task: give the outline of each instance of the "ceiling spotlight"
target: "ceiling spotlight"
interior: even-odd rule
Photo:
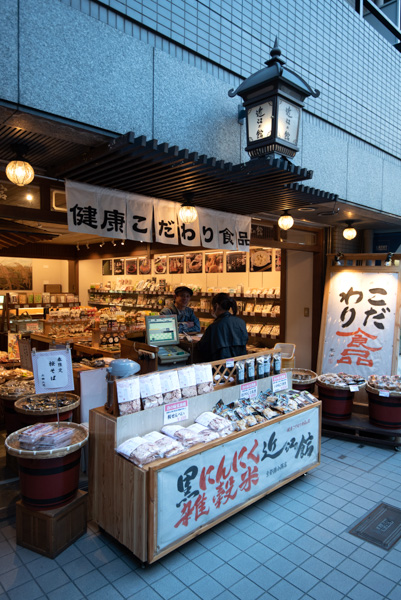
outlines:
[[[112,244],[115,248],[116,244],[116,243],[114,239],[112,240]]]
[[[86,243],[86,249],[88,249],[89,251],[90,247],[89,243]]]
[[[28,152],[28,147],[23,144],[15,144],[11,146],[11,150],[16,154],[16,160],[9,162],[6,168],[6,176],[10,181],[18,186],[28,185],[34,178],[34,170],[30,164],[23,160],[23,156]]]
[[[121,240],[121,245],[124,246],[125,244],[125,240]]]
[[[80,251],[80,247],[79,244],[76,244],[76,247],[77,251]]]
[[[179,217],[182,222],[186,224],[194,223],[198,217],[197,209],[193,204],[194,193],[190,192],[186,192],[183,194],[184,202],[179,210]]]
[[[103,241],[98,245],[102,248],[103,247],[105,242]]]
[[[384,263],[384,265],[388,267],[392,266],[392,261],[393,253],[391,252],[390,251],[387,255],[386,259]]]
[[[357,234],[357,233],[356,229],[352,226],[353,221],[347,221],[347,229],[346,227],[343,231],[343,237],[348,240],[351,240],[355,238]]]
[[[294,223],[294,219],[293,218],[288,212],[288,210],[284,210],[282,215],[278,220],[278,224],[280,228],[284,230],[288,230],[292,227]]]
[[[336,266],[342,266],[342,265],[341,261],[345,258],[344,257],[343,253],[339,252],[335,255],[335,262]]]
[[[33,200],[33,196],[32,194],[28,194],[27,193],[26,198],[28,201],[32,201]]]

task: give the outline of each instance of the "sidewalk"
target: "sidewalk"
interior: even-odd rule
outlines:
[[[78,600],[82,598],[97,600],[154,600],[158,599],[191,600],[267,599],[284,600],[312,599],[319,600],[358,600],[401,599],[401,540],[388,552],[347,533],[350,527],[382,501],[401,509],[401,454],[391,449],[359,445],[353,442],[323,438],[321,463],[319,467],[256,503],[147,568],[143,569],[130,553],[106,534],[100,532],[94,523],[89,524],[87,533],[54,560],[48,559],[15,544],[15,519],[0,520],[0,600],[32,600],[45,598],[52,600]]]

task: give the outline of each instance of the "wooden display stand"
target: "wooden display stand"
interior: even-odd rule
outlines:
[[[74,499],[66,505],[59,508],[42,511],[33,510],[25,506],[20,499],[16,504],[16,538],[17,544],[53,559],[86,532],[87,524],[87,492],[78,490]]]
[[[107,532],[132,551],[135,556],[143,562],[152,563],[213,526],[320,464],[320,420],[321,404],[318,400],[315,404],[294,411],[240,432],[236,432],[207,444],[198,444],[180,455],[155,461],[140,468],[116,453],[115,448],[127,439],[161,429],[165,420],[165,407],[161,406],[120,417],[111,416],[102,408],[91,409],[89,418],[91,441],[89,480],[90,518],[94,520]],[[240,397],[241,385],[234,385],[188,399],[188,419],[179,423],[184,426],[190,425],[202,412],[211,410],[220,399],[227,404]],[[203,476],[203,486],[192,495],[185,474],[195,471]],[[272,388],[272,377],[255,382],[256,393]],[[202,504],[191,505],[197,498],[207,500],[209,508],[196,521]],[[225,495],[218,507],[215,501],[219,479],[225,489]],[[227,491],[229,470],[237,487],[236,493]],[[188,521],[185,516],[179,518],[188,508]],[[187,487],[187,497],[181,492]],[[291,385],[290,375],[287,381]]]

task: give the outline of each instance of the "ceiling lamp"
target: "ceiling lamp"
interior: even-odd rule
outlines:
[[[384,263],[385,266],[391,267],[393,263],[393,253],[391,252],[390,251],[387,255],[386,259]]]
[[[23,160],[23,155],[27,154],[28,149],[27,145],[17,144],[10,147],[16,154],[16,160],[11,161],[6,168],[6,176],[10,181],[18,186],[28,185],[33,180],[35,175],[34,170],[30,164]]]
[[[293,218],[288,212],[288,210],[284,210],[284,211],[281,217],[279,218],[278,223],[279,227],[284,230],[288,230],[292,227],[294,223],[294,219]]]
[[[352,221],[348,221],[347,224],[347,229],[346,227],[343,231],[343,237],[348,240],[351,240],[355,238],[357,234],[357,233],[356,229],[352,226]]]
[[[186,192],[183,196],[184,198],[184,202],[179,210],[179,218],[183,223],[188,224],[193,223],[198,217],[197,209],[193,204],[194,193],[190,192]]]

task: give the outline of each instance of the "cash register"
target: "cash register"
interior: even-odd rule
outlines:
[[[181,362],[186,362],[190,354],[178,346],[179,338],[178,324],[176,315],[168,315],[164,316],[146,316],[146,338],[149,345],[157,346],[159,348],[158,355],[159,361],[162,365]]]

